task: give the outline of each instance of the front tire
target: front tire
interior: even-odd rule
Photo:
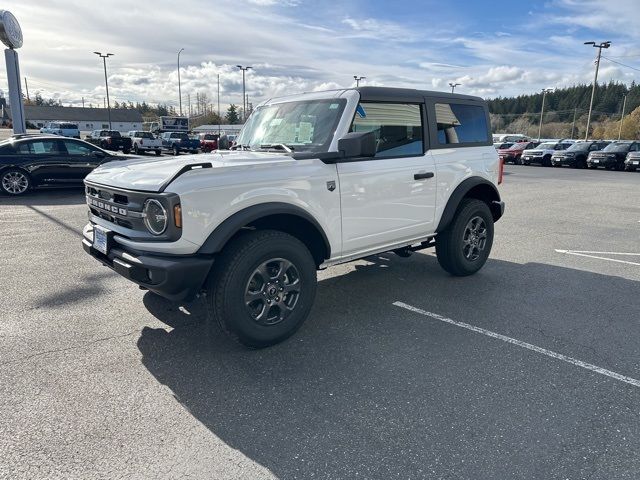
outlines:
[[[251,348],[264,348],[281,342],[294,334],[308,317],[315,297],[317,281],[315,261],[306,246],[295,237],[279,231],[266,230],[252,232],[242,235],[224,249],[207,282],[207,303],[210,315],[224,331],[241,344]]]
[[[137,156],[138,155],[140,151],[138,145],[136,144],[134,144],[134,148],[133,146],[134,152]]]
[[[161,150],[155,150],[155,154],[156,156],[160,156],[161,154]]]
[[[487,204],[481,200],[473,199],[463,199],[450,225],[442,232],[436,236],[436,253],[438,262],[443,269],[454,276],[466,276],[476,273],[486,262],[491,250],[494,234],[494,223],[492,214]]]
[[[173,154],[174,156],[178,156],[180,154],[180,150],[178,146],[176,145],[174,145],[172,149]]]
[[[29,175],[24,171],[17,169],[10,169],[3,171],[0,177],[0,187],[3,192],[9,195],[16,196],[23,195],[31,189],[32,183]]]

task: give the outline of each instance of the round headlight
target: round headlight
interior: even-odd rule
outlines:
[[[145,201],[143,210],[144,222],[148,230],[155,235],[161,235],[166,229],[168,222],[168,218],[166,210],[158,200],[153,199],[149,199]]]

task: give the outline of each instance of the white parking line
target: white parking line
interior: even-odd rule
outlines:
[[[439,321],[469,330],[536,352],[580,367],[640,388],[640,380],[635,379],[597,366],[562,354],[558,353],[500,334],[478,327],[469,324],[444,317],[438,314],[426,311],[399,301],[395,301],[393,305],[424,316],[430,317]]]
[[[597,255],[593,255],[591,254],[610,255],[620,255],[635,256],[640,254],[632,253],[605,252],[587,252],[567,250],[557,249],[554,250],[558,253],[591,258],[604,260],[613,262],[626,264],[640,266],[640,263],[610,258],[604,257]]]

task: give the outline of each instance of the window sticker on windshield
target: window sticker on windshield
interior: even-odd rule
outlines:
[[[330,104],[329,108],[330,110],[337,109],[339,106],[339,104],[335,103],[337,104]]]
[[[282,118],[275,118],[270,121],[270,126],[277,126],[281,124],[283,120]]]
[[[298,132],[298,143],[311,143],[311,139],[313,126],[310,122],[300,122]]]
[[[359,118],[366,118],[366,112],[364,108],[361,104],[359,104],[356,110],[357,114],[361,117]]]

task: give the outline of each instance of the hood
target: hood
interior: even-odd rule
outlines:
[[[91,172],[85,180],[92,183],[124,189],[157,192],[163,190],[173,179],[193,165],[216,169],[227,168],[241,168],[246,166],[296,162],[290,156],[277,153],[238,151],[201,154],[185,155],[156,159],[144,157],[120,161],[111,161],[100,166]]]

